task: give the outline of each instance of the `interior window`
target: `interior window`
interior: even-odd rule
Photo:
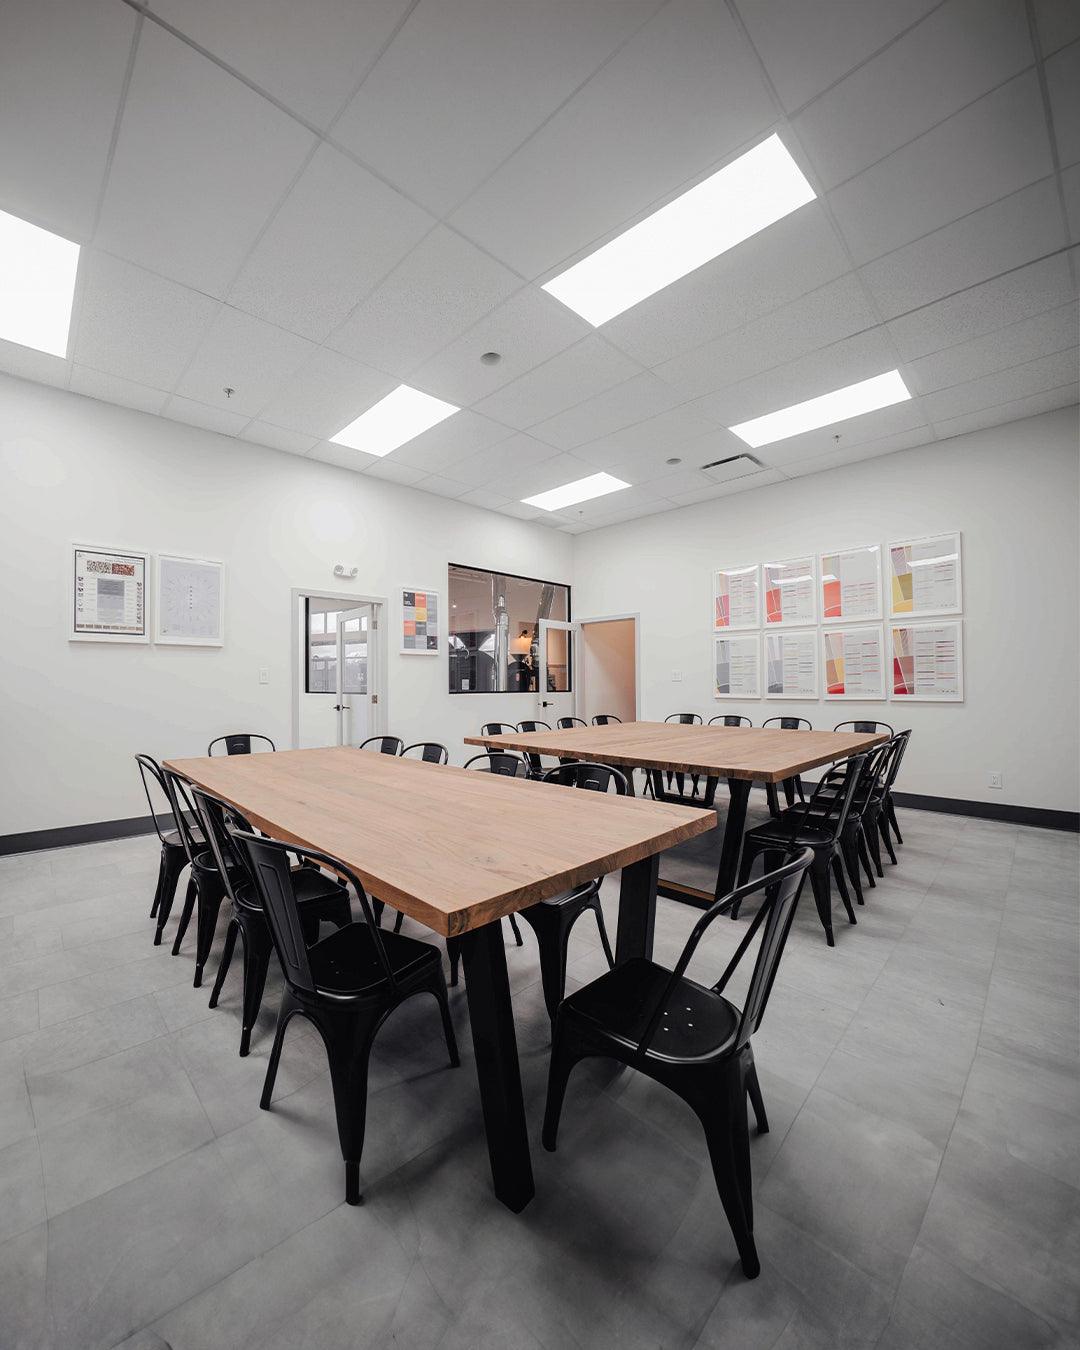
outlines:
[[[449,693],[496,692],[537,693],[539,673],[539,625],[541,620],[570,620],[570,588],[562,584],[453,564],[449,568]],[[548,691],[571,689],[571,674],[568,643],[550,641],[548,648]]]

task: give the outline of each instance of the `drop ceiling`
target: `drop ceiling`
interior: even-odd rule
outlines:
[[[0,370],[574,533],[841,465],[1077,402],[1077,272],[1080,262],[1080,7],[1072,0],[738,0],[364,0],[259,1],[203,0],[6,0],[0,19],[0,208],[83,245],[67,359],[0,342]],[[540,289],[545,282],[775,131],[814,187],[817,199],[596,329]],[[701,468],[747,450],[726,427],[899,367],[913,400],[759,449],[759,471],[722,480]],[[403,382],[464,410],[381,459],[329,442],[330,437]],[[605,470],[632,487],[552,515],[521,504],[521,499]]]

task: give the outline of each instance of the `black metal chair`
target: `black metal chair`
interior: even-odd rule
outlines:
[[[272,951],[272,942],[265,914],[245,859],[232,843],[228,827],[252,833],[248,821],[231,805],[193,785],[191,792],[202,827],[233,909],[208,1007],[216,1008],[232,960],[237,937],[241,940],[243,979],[240,1056],[248,1056],[252,1031],[259,1014]],[[319,940],[320,921],[325,920],[340,928],[352,922],[349,894],[341,880],[315,867],[300,867],[292,869],[292,881],[305,939],[309,947]]]
[[[615,715],[611,714],[598,714],[593,716],[592,723],[595,726],[614,724],[622,724],[622,719]]]
[[[895,834],[896,843],[902,845],[903,841],[897,821],[894,802],[892,796],[892,790],[912,734],[910,728],[895,734],[894,740],[896,746],[893,757],[886,770],[881,787],[880,800],[877,805],[876,820],[881,839],[893,864],[898,862],[890,835]]]
[[[864,900],[860,874],[860,863],[865,871],[869,887],[876,887],[874,860],[879,875],[883,875],[876,835],[876,819],[874,803],[879,800],[883,777],[892,753],[892,742],[888,741],[866,752],[867,763],[860,779],[839,839],[841,855],[858,904],[863,906]],[[832,793],[843,792],[845,769],[832,769],[825,775],[805,820],[812,826],[817,816],[824,814]],[[780,818],[803,816],[802,807],[793,807]]]
[[[676,723],[686,725],[702,725],[703,719],[699,714],[683,712],[669,715],[664,719],[666,723]],[[685,775],[680,773],[665,772],[666,789],[670,795],[673,778],[674,779],[679,797],[685,797]],[[704,804],[711,805],[717,780],[708,779]],[[687,801],[692,802],[696,800],[700,779],[699,775],[691,775],[692,791]],[[711,782],[712,792],[708,792],[708,786]]]
[[[402,754],[404,747],[404,739],[391,735],[384,735],[370,737],[360,744],[357,748],[361,750],[368,750],[397,757]]]
[[[247,754],[253,753],[253,742],[263,742],[270,751],[276,751],[276,747],[272,739],[264,735],[252,733],[240,733],[221,736],[211,741],[207,750],[207,755],[213,755],[215,745],[224,744],[226,755]]]
[[[150,915],[153,919],[164,909],[164,917],[157,927],[154,940],[155,946],[160,944],[162,926],[169,917],[179,879],[188,863],[188,856],[174,813],[172,801],[162,767],[150,756],[138,753],[135,758],[155,829],[161,844],[159,871]],[[161,810],[160,803],[156,808],[150,788],[151,779],[164,798],[165,810]],[[162,828],[160,815],[164,815],[176,828],[171,830]]]
[[[762,724],[762,730],[775,725],[782,730],[813,730],[812,724],[808,719],[794,716],[776,716],[766,719]],[[787,806],[792,807],[797,794],[800,802],[805,801],[805,792],[801,777],[797,774],[793,778],[784,780],[782,784]],[[778,814],[778,804],[775,784],[768,784],[767,789],[770,809],[774,815]]]
[[[554,1152],[568,1078],[577,1061],[594,1056],[616,1059],[676,1093],[698,1116],[704,1131],[719,1196],[734,1236],[744,1274],[752,1280],[761,1270],[754,1240],[747,1097],[753,1106],[759,1134],[769,1130],[750,1042],[762,1020],[812,855],[807,848],[775,870],[715,902],[697,922],[673,971],[644,958],[633,958],[568,996],[559,1008],[554,1031],[542,1141],[546,1149]],[[756,891],[765,896],[749,929],[719,980],[709,988],[687,977],[686,971],[702,937],[713,920]],[[723,996],[726,985],[759,931],[761,937],[742,1010]]]
[[[196,953],[193,986],[197,988],[201,986],[204,967],[212,946],[221,905],[227,894],[226,884],[203,833],[192,822],[199,819],[187,781],[168,768],[163,770],[174,812],[190,867],[189,879],[172,949],[172,955],[178,955],[193,913],[197,913],[196,922]],[[159,911],[155,945],[159,943],[168,914]]]
[[[870,757],[864,752],[843,762],[843,777],[839,792],[824,779],[817,784],[810,798],[781,816],[747,832],[744,837],[739,879],[740,887],[745,886],[758,853],[764,855],[764,872],[771,871],[782,857],[796,850],[811,849],[813,854],[810,877],[818,913],[829,947],[835,946],[832,921],[830,874],[834,877],[850,923],[857,923],[845,880],[841,851],[841,840],[860,781]],[[741,901],[736,899],[731,909],[732,919],[738,918]]]
[[[285,1032],[294,1015],[308,1019],[322,1038],[327,1051],[341,1151],[345,1165],[346,1203],[360,1203],[359,1171],[365,1132],[369,1056],[380,1026],[395,1008],[415,994],[430,993],[439,1004],[450,1065],[457,1068],[459,1061],[439,948],[409,937],[383,933],[376,926],[371,904],[358,878],[343,862],[313,850],[294,849],[303,861],[331,869],[345,878],[355,890],[365,921],[348,924],[310,947],[306,946],[286,845],[245,831],[230,831],[230,836],[248,864],[286,982],[260,1104],[269,1110]]]
[[[724,714],[709,719],[708,725],[722,725],[728,727],[734,727],[745,726],[752,727],[753,723],[750,718],[742,715],[728,714]]]
[[[512,735],[517,734],[518,728],[516,724],[508,724],[500,722],[490,722],[483,724],[481,730],[481,736],[489,736]]]
[[[418,742],[403,748],[400,752],[400,757],[410,756],[413,751],[421,752],[415,757],[424,762],[446,765],[449,761],[449,751],[443,744],[432,742]]]
[[[541,779],[546,771],[541,754],[529,751],[525,751],[524,757],[529,769],[530,777]],[[519,723],[516,729],[519,734],[526,734],[541,731],[551,731],[551,726],[545,722],[532,719],[528,719]]]
[[[583,719],[573,716],[564,716],[558,718],[556,724],[558,729],[563,730],[573,729],[575,727],[587,727],[588,723]]]
[[[844,731],[849,728],[856,734],[871,734],[884,733],[890,736],[895,734],[892,726],[882,721],[855,720],[842,722],[832,729],[837,732]]]

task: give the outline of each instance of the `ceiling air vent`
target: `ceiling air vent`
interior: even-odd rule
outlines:
[[[753,456],[748,454],[740,454],[712,462],[702,466],[702,471],[715,481],[722,483],[761,472],[765,466]]]

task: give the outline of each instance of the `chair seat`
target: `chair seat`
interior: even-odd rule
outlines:
[[[748,836],[753,838],[755,842],[766,847],[786,850],[790,848],[821,847],[831,845],[834,840],[834,832],[809,825],[799,825],[793,839],[791,834],[792,817],[786,812],[779,817],[749,831]],[[801,821],[805,819],[803,812],[793,807],[793,813]]]
[[[179,831],[168,831],[163,836],[163,843],[168,847],[183,851],[184,844]],[[195,844],[205,844],[205,838],[200,828],[196,826],[190,826]]]
[[[310,970],[318,992],[361,998],[386,988],[386,978],[378,958],[371,930],[367,924],[356,922],[337,930],[308,949]],[[432,964],[441,964],[441,952],[433,945],[403,935],[382,931],[381,938],[389,962],[397,979],[406,981]]]
[[[589,899],[596,894],[599,887],[599,881],[589,881],[571,890],[538,902],[537,907],[562,908],[577,904]]]
[[[644,958],[633,958],[569,995],[561,1006],[571,1014],[580,1017],[628,1047],[638,1045],[672,972]],[[716,1057],[733,1045],[741,1012],[720,994],[684,977],[679,981],[648,1048],[647,1057],[664,1060],[697,1060]]]

